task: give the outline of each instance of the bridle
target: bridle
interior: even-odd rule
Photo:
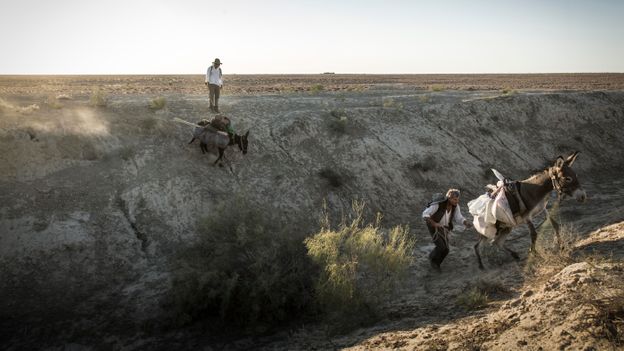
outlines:
[[[553,167],[548,168],[548,175],[551,180],[553,186],[553,190],[557,190],[557,196],[559,201],[561,201],[566,192],[566,187],[564,182],[566,177],[559,175],[560,167],[553,166]]]

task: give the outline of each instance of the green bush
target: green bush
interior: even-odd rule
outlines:
[[[252,204],[238,196],[218,207],[198,223],[198,242],[185,251],[178,261],[173,281],[172,296],[175,307],[177,324],[184,324],[208,318],[219,318],[228,325],[258,330],[300,316],[312,303],[312,265],[306,254],[302,236],[293,233],[280,224],[279,212]]]
[[[414,242],[407,227],[397,226],[388,231],[382,230],[380,226],[381,214],[374,224],[363,224],[364,203],[353,202],[353,218],[350,224],[343,221],[337,229],[331,230],[327,214],[319,232],[305,241],[309,257],[320,267],[320,275],[316,283],[316,291],[317,301],[324,310],[341,315],[352,315],[364,311],[374,311],[385,299],[389,299],[408,271]]]
[[[446,89],[443,85],[437,84],[433,84],[435,85],[430,86],[430,90],[436,92],[444,91]]]
[[[330,113],[331,118],[328,125],[330,130],[339,134],[344,134],[347,132],[348,118],[346,112],[343,110],[331,110]]]
[[[386,98],[382,99],[382,106],[385,108],[395,108],[400,110],[403,108],[403,104],[399,102],[392,98]]]
[[[149,108],[154,111],[156,111],[162,109],[166,106],[166,99],[163,97],[157,97],[150,101]]]
[[[318,93],[324,90],[324,86],[320,84],[316,84],[316,85],[311,86],[309,90],[313,93]]]
[[[473,310],[478,309],[487,305],[488,299],[488,295],[475,286],[468,290],[460,294],[457,298],[457,305],[462,307],[467,310]]]
[[[105,93],[100,90],[101,89],[97,89],[92,92],[92,93],[90,97],[90,105],[92,106],[99,107],[103,107],[107,105],[108,99]]]
[[[501,91],[503,95],[512,95],[516,93],[517,92],[513,89],[509,87],[506,87],[501,90]]]

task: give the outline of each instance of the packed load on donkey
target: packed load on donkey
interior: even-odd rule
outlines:
[[[571,168],[577,157],[579,152],[574,152],[564,159],[561,155],[557,158],[553,165],[522,181],[509,181],[498,172],[493,170],[499,181],[496,186],[488,185],[489,191],[468,203],[469,210],[473,217],[474,228],[480,235],[480,239],[474,247],[480,268],[484,268],[479,253],[479,244],[487,239],[506,250],[515,258],[519,257],[515,252],[503,245],[506,238],[513,228],[526,222],[531,236],[530,251],[535,251],[535,244],[537,237],[537,232],[532,222],[533,218],[544,211],[553,226],[558,244],[559,242],[559,225],[546,211],[550,193],[555,190],[560,201],[566,196],[570,196],[581,202],[585,201],[586,195],[575,173]]]
[[[219,157],[214,162],[215,164],[223,159],[225,148],[230,145],[237,145],[244,155],[247,153],[249,131],[243,135],[239,135],[234,132],[230,118],[223,115],[217,115],[212,120],[202,119],[195,124],[188,122],[176,117],[174,121],[185,124],[190,125],[195,127],[191,141],[187,144],[193,143],[197,138],[200,142],[200,148],[203,154],[207,152],[209,147],[218,149]]]

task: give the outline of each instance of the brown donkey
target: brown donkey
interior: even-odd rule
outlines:
[[[578,156],[578,152],[574,152],[565,159],[559,155],[554,165],[526,179],[516,183],[518,190],[519,196],[525,206],[525,210],[520,213],[520,218],[515,225],[510,225],[497,220],[496,225],[496,233],[493,242],[507,251],[516,259],[519,258],[518,254],[505,246],[504,241],[513,228],[525,222],[529,229],[531,237],[531,244],[530,251],[535,252],[535,244],[537,237],[537,232],[532,222],[533,217],[545,210],[550,195],[553,190],[557,191],[560,200],[567,195],[573,197],[580,202],[584,202],[586,198],[586,193],[582,188],[577,178],[576,173],[570,168]],[[484,269],[479,252],[479,248],[480,244],[488,239],[485,235],[480,235],[479,241],[473,246],[478,260],[479,268]],[[558,243],[559,241],[559,226],[550,216],[549,218],[555,231]]]

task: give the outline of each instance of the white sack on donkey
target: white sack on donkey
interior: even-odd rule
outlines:
[[[584,202],[586,198],[585,192],[582,188],[575,173],[571,167],[578,156],[578,152],[574,152],[565,159],[559,155],[553,165],[541,171],[522,181],[510,181],[494,170],[495,175],[500,179],[496,186],[488,185],[490,191],[473,200],[468,203],[469,210],[473,217],[474,228],[482,235],[474,247],[480,268],[484,268],[479,252],[480,243],[487,239],[506,250],[515,258],[519,258],[518,254],[504,246],[504,241],[513,228],[523,223],[527,224],[531,237],[531,244],[530,251],[534,253],[537,234],[532,222],[533,218],[546,209],[550,193],[556,191],[560,201],[566,196],[574,197],[578,202]],[[546,213],[553,226],[558,243],[560,242],[559,235],[559,224]],[[511,201],[515,206],[510,206]]]

